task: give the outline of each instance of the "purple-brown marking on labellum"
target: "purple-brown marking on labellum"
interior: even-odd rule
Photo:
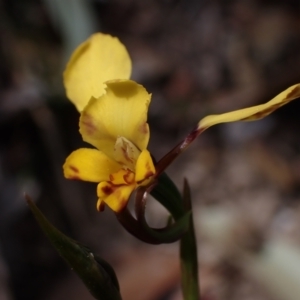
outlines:
[[[128,184],[132,184],[134,181],[134,173],[128,170],[127,169],[127,173],[123,175],[123,177],[124,181]]]
[[[104,194],[109,195],[114,191],[114,188],[111,186],[105,186],[100,189],[102,190]]]

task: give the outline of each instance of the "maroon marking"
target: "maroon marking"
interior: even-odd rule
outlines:
[[[151,171],[148,171],[145,175],[145,179],[147,179],[154,175],[155,173]]]
[[[98,208],[99,213],[100,212],[103,212],[105,208],[105,203],[103,202],[102,201]]]
[[[93,118],[89,115],[87,113],[83,113],[81,119],[81,124],[84,125],[84,129],[85,129],[87,134],[89,135],[93,135],[97,130],[97,128],[93,122]]]
[[[126,160],[132,163],[133,163],[133,160],[128,156],[127,149],[123,147],[121,147],[121,149]]]
[[[285,101],[287,102],[284,102],[272,105],[272,106],[264,110],[250,116],[245,118],[241,119],[241,121],[245,121],[250,120],[260,119],[266,116],[267,116],[277,109],[284,105],[286,103],[290,101]]]
[[[104,194],[109,195],[113,193],[114,189],[113,188],[109,186],[104,186],[106,187],[102,187],[101,190],[102,190]]]
[[[190,143],[198,137],[198,136],[201,132],[198,127],[197,127],[193,129],[188,135],[185,140],[185,141]]]
[[[144,122],[144,123],[140,125],[139,130],[141,133],[146,134],[147,134],[149,130],[146,122]]]
[[[208,128],[200,128],[200,129],[197,127],[193,129],[184,140],[180,145],[180,153],[192,143],[201,133],[206,129]],[[176,148],[175,146],[174,151]]]
[[[127,171],[128,172],[124,175],[123,176],[124,181],[128,184],[131,184],[134,180],[134,176],[132,176],[133,178],[133,180],[129,181],[131,180],[129,180],[132,173],[133,172]]]
[[[287,97],[287,99],[300,97],[300,86],[298,86],[292,90],[287,96],[286,99]]]
[[[155,172],[151,171],[150,168],[151,170],[150,166],[149,161],[146,165],[146,169],[150,170],[146,172],[144,177],[145,178],[141,180],[136,183],[140,184],[147,179],[148,179],[154,175],[155,175]]]
[[[180,154],[186,150],[189,146],[201,133],[205,131],[208,127],[205,127],[201,128],[197,127],[189,133],[187,137],[170,151],[162,158],[158,161],[155,167],[156,169],[155,177],[158,177]]]
[[[79,172],[78,168],[72,165],[69,166],[69,167],[73,172],[78,173],[79,173]]]

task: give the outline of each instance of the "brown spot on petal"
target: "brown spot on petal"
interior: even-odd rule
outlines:
[[[83,126],[85,130],[86,134],[91,135],[93,135],[97,130],[97,128],[93,122],[93,118],[89,115],[85,113],[83,113],[81,121],[81,123]]]
[[[287,98],[295,98],[300,97],[300,87],[299,85],[293,89],[287,96]]]
[[[78,168],[72,165],[70,165],[69,168],[75,173],[79,173],[79,172]]]
[[[149,130],[148,128],[148,124],[146,122],[142,124],[141,124],[139,128],[139,131],[144,134],[147,134]]]
[[[122,148],[121,146],[122,154],[123,152],[123,156],[129,163],[133,163],[133,159],[129,157],[128,152],[127,150],[129,150],[123,146]]]
[[[286,101],[286,102],[279,103],[272,106],[268,108],[253,115],[243,119],[241,119],[241,121],[254,120],[256,120],[264,118],[266,116],[267,116],[277,109],[284,105],[286,103],[290,101]]]
[[[101,188],[102,192],[107,195],[109,195],[113,193],[114,189],[110,186],[105,186]]]

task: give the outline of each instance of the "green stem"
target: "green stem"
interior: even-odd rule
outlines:
[[[187,232],[182,236],[180,243],[180,252],[181,270],[181,274],[182,278],[181,280],[183,295],[184,300],[200,300],[200,294],[198,274],[198,269],[197,248],[194,227],[193,220],[193,216],[191,213],[189,228]],[[191,199],[190,190],[187,182],[185,179],[184,184],[184,203],[186,211],[190,210],[192,213]]]

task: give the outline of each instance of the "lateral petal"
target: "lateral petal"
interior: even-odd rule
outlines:
[[[122,168],[118,163],[107,157],[104,153],[94,149],[81,148],[73,152],[68,156],[64,165],[63,166],[64,176],[68,179],[74,179],[87,181],[94,182],[98,182],[110,179],[109,178],[109,175],[118,171]]]
[[[257,120],[263,118],[282,106],[299,97],[300,97],[300,84],[297,84],[290,87],[275,97],[267,103],[251,107],[230,112],[218,115],[211,115],[204,118],[198,123],[198,129],[199,131],[220,123],[223,123],[239,121],[250,121]]]
[[[73,53],[66,67],[64,74],[64,83],[67,95],[67,96],[75,105],[78,111],[82,111],[85,106],[92,97],[98,98],[105,93],[105,81],[115,79],[129,79],[131,74],[131,60],[127,51],[123,44],[116,38],[102,33],[101,33],[96,33],[80,45],[77,48]]]

